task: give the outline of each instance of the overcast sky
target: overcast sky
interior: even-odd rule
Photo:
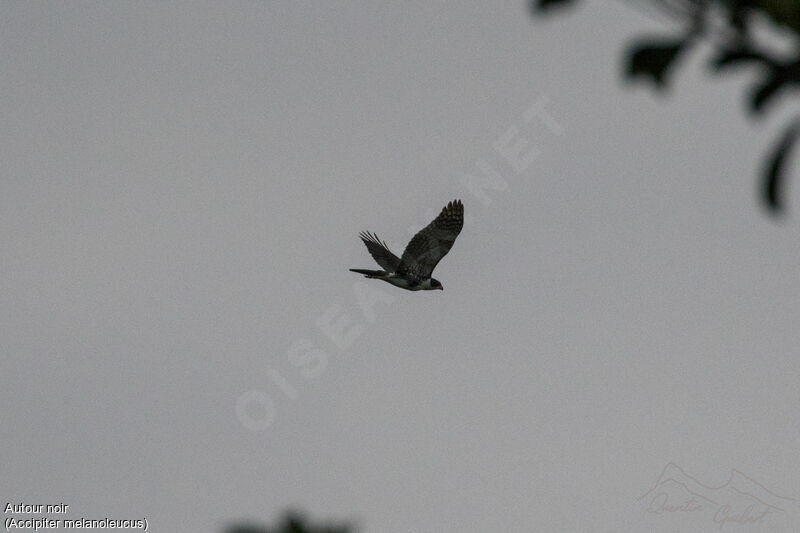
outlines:
[[[800,493],[800,245],[800,218],[794,213],[778,224],[761,211],[755,191],[760,159],[787,117],[786,110],[755,125],[742,113],[746,76],[707,76],[702,49],[686,59],[667,98],[620,83],[622,52],[633,37],[670,28],[623,2],[588,1],[567,16],[533,20],[522,1],[477,1],[459,3],[291,2],[5,2],[0,5],[0,172],[0,457],[0,498],[12,503],[69,503],[66,518],[147,518],[153,531],[216,531],[238,519],[270,523],[290,506],[319,518],[351,519],[366,532],[719,530],[708,512],[649,512],[648,490],[683,490],[658,479],[668,462],[706,488],[724,486],[735,468],[773,495],[769,516],[751,523],[726,525],[725,531],[797,530]],[[465,204],[466,224],[454,247],[434,273],[446,290],[411,293],[349,273],[347,268],[375,268],[357,232],[373,230],[400,254],[409,238],[455,197]],[[787,204],[800,211],[800,186],[791,185]],[[740,486],[709,498],[722,506]]]

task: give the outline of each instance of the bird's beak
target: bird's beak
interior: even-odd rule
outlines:
[[[440,285],[439,290],[442,290],[443,292],[443,286],[441,286]]]

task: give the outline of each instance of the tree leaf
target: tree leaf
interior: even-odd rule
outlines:
[[[688,38],[683,38],[678,40],[660,41],[647,41],[634,46],[629,55],[629,59],[626,74],[629,79],[644,78],[653,81],[657,88],[664,88],[667,83],[670,68],[674,63],[687,44]]]
[[[710,64],[716,70],[722,70],[726,68],[733,67],[748,63],[761,63],[768,67],[773,68],[777,66],[777,61],[761,53],[744,46],[740,47],[720,50],[718,54],[712,59]]]
[[[531,0],[529,5],[532,12],[545,12],[558,7],[567,6],[578,2],[575,0]]]
[[[767,167],[762,184],[762,195],[768,209],[773,213],[778,213],[783,210],[783,187],[784,179],[788,158],[800,132],[800,120],[795,120],[785,131],[776,147],[767,160]]]
[[[750,110],[754,113],[762,113],[765,109],[765,105],[777,95],[778,93],[789,81],[785,74],[782,70],[773,70],[769,74],[765,81],[755,87],[752,92],[750,98]]]

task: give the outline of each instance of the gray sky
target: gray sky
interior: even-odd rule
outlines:
[[[568,16],[533,20],[521,0],[495,3],[255,3],[1,3],[0,138],[0,357],[0,498],[16,503],[68,503],[68,518],[147,518],[154,531],[214,531],[243,517],[268,523],[290,505],[322,518],[355,519],[364,531],[708,531],[720,528],[706,513],[648,512],[641,500],[670,461],[708,488],[724,485],[735,468],[772,493],[795,501],[759,522],[728,525],[725,530],[797,530],[800,493],[800,347],[799,219],[776,225],[756,206],[755,179],[761,157],[786,117],[786,110],[755,126],[742,114],[743,76],[713,80],[705,73],[702,50],[687,59],[667,99],[620,83],[621,51],[631,38],[667,28],[621,2],[590,1]],[[464,200],[467,218],[462,234],[435,274],[446,290],[414,294],[360,278],[346,269],[375,267],[356,234],[374,230],[400,253],[407,240],[453,198]],[[505,187],[468,191],[464,176],[496,171]],[[516,169],[496,147],[524,143]],[[546,112],[526,120],[526,109],[543,102]],[[791,186],[789,205],[800,206],[800,187]]]

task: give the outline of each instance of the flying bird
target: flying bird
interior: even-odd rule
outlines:
[[[463,226],[464,207],[460,199],[448,203],[431,223],[416,234],[411,240],[400,258],[393,254],[388,248],[374,233],[363,232],[359,235],[374,259],[383,270],[350,269],[350,271],[362,274],[368,278],[381,279],[393,285],[410,291],[425,290],[443,290],[442,284],[431,276],[434,269],[439,262],[451,249]]]

